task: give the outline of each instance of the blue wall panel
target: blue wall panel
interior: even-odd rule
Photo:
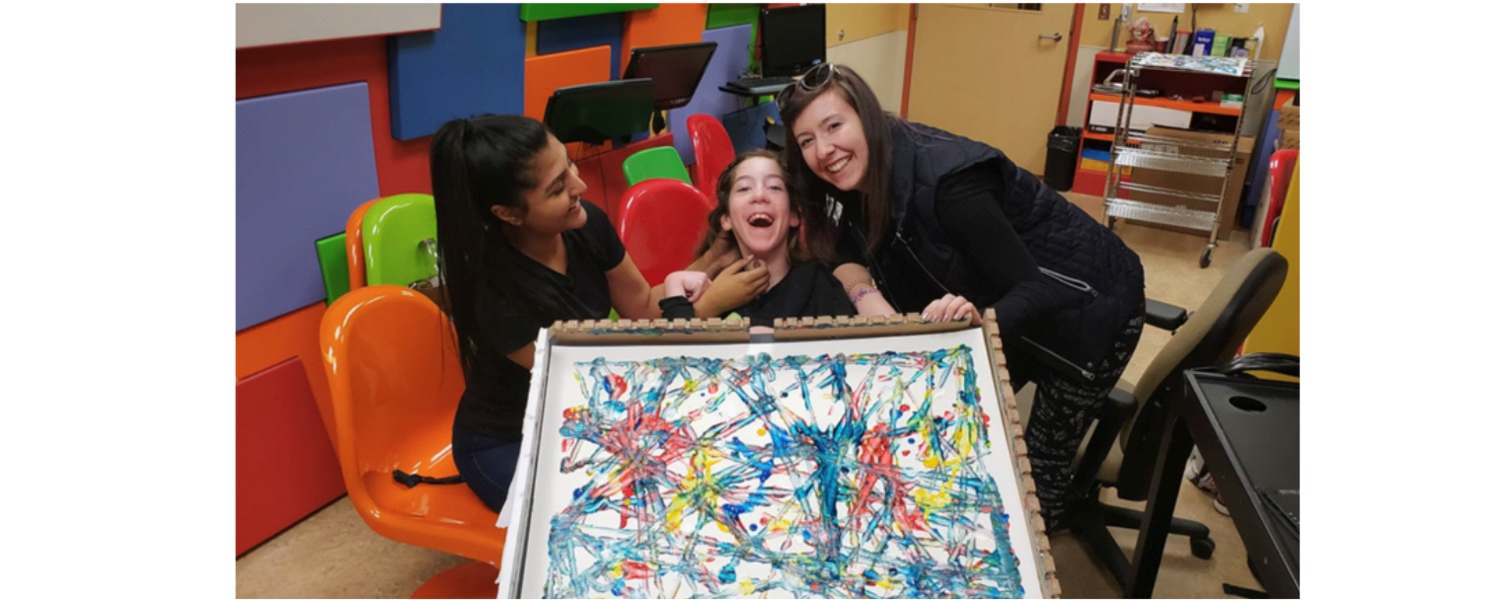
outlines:
[[[542,55],[607,45],[611,47],[611,79],[618,79],[622,69],[622,58],[620,54],[624,27],[624,13],[598,15],[541,21],[537,25],[537,54]]]
[[[738,79],[749,63],[749,48],[753,28],[749,25],[736,26],[703,31],[701,40],[718,42],[718,48],[711,59],[691,101],[685,106],[669,111],[669,131],[683,133],[674,137],[674,144],[685,165],[696,161],[686,123],[687,117],[693,114],[706,114],[718,118],[742,108],[747,99],[720,91],[718,87],[730,81]]]
[[[519,4],[444,4],[441,30],[390,37],[388,43],[391,111],[393,138],[408,140],[432,134],[446,121],[482,113],[519,114],[524,113],[524,84],[526,25],[519,18]]]

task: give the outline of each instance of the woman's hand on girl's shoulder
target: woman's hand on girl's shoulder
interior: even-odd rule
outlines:
[[[961,319],[967,316],[972,324],[978,324],[982,318],[977,308],[963,297],[947,294],[941,298],[933,301],[922,311],[922,317],[928,321],[937,322],[944,322]]]
[[[664,284],[664,297],[684,296],[691,302],[696,302],[708,289],[711,284],[711,279],[706,273],[699,271],[685,271],[672,272],[666,278]]]
[[[721,234],[710,247],[706,255],[710,262],[706,266],[705,270],[709,277],[716,277],[725,269],[740,259],[739,248],[728,234]]]
[[[769,271],[767,266],[751,256],[736,260],[715,277],[708,292],[703,295],[700,302],[694,302],[699,318],[713,318],[746,304],[769,289]]]

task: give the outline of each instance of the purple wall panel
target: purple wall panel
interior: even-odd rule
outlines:
[[[239,331],[325,299],[325,293],[314,241],[342,231],[351,212],[364,202],[379,196],[367,83],[362,82],[242,100],[236,102],[236,327]]]
[[[685,164],[693,164],[695,156],[687,130],[686,121],[689,115],[706,114],[716,118],[740,110],[744,98],[719,91],[719,86],[729,81],[738,79],[749,63],[749,46],[751,42],[752,28],[749,24],[724,28],[704,30],[701,40],[718,42],[718,47],[707,67],[705,74],[695,92],[692,101],[680,108],[669,111],[669,131],[674,132],[674,145]]]

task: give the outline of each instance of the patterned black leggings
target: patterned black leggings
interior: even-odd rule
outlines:
[[[1044,368],[1024,369],[1022,373],[1012,372],[1012,387],[1019,391],[1028,381],[1017,378],[1029,371],[1035,374],[1036,389],[1030,418],[1024,436],[1041,505],[1041,511],[1049,531],[1055,530],[1064,519],[1073,475],[1072,463],[1084,435],[1128,364],[1140,338],[1144,317],[1143,312],[1123,327],[1117,334],[1111,351],[1101,364],[1093,365],[1094,380],[1084,383]]]

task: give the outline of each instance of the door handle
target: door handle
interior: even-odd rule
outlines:
[[[1062,39],[1062,35],[1059,33],[1055,33],[1051,35],[1039,34],[1039,39],[1050,39],[1054,41],[1059,41]]]

